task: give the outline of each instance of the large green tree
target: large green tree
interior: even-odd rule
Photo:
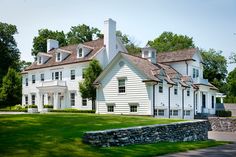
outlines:
[[[35,56],[39,53],[37,52],[47,52],[47,39],[54,39],[58,41],[59,41],[59,46],[66,46],[67,44],[66,37],[63,31],[54,31],[47,29],[40,29],[38,32],[38,36],[35,36],[33,40],[33,42],[32,55]]]
[[[236,63],[236,53],[232,53],[229,58],[231,64],[232,63]]]
[[[157,52],[162,52],[173,51],[183,49],[190,48],[194,48],[195,46],[192,38],[185,35],[181,35],[175,34],[171,32],[163,32],[160,36],[154,39],[153,41],[149,41],[148,43],[149,45],[157,50]]]
[[[236,97],[236,68],[234,68],[234,70],[229,73],[226,80],[227,80],[228,87],[229,95]]]
[[[100,66],[99,61],[95,60],[92,60],[89,64],[89,65],[84,72],[84,81],[79,83],[79,89],[82,97],[85,98],[89,98],[87,99],[92,100],[92,108],[94,111],[95,107],[96,93],[96,89],[93,84],[93,83],[102,71],[101,64]]]
[[[94,38],[92,37],[100,37],[101,35],[100,30],[96,28],[88,26],[84,24],[76,26],[73,26],[71,27],[69,32],[67,34],[67,38],[68,44],[77,44],[85,42],[90,41]]]
[[[21,85],[21,75],[12,68],[9,68],[7,73],[4,77],[3,79],[2,86],[0,89],[0,99],[1,105],[11,106],[14,105],[21,103],[22,86]]]
[[[20,53],[17,47],[17,44],[14,38],[14,35],[18,33],[17,30],[16,26],[14,25],[9,24],[0,22],[0,61],[0,86],[4,76],[5,76],[9,67],[17,68],[20,56]]]
[[[205,79],[206,78],[213,84],[217,87],[219,88],[220,92],[224,92],[225,88],[225,83],[224,83],[227,73],[227,61],[225,57],[223,56],[221,51],[217,51],[213,49],[209,49],[208,51],[202,50],[200,50],[204,63],[203,65],[204,69],[203,75]]]

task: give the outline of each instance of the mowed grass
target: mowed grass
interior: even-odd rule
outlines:
[[[169,119],[157,119],[149,117],[144,117],[109,115],[83,114],[25,114],[23,115],[0,115],[0,156],[20,156],[24,157],[29,156],[46,156],[50,157],[57,156],[94,156],[98,157],[103,156],[152,156],[174,152],[185,151],[192,149],[202,148],[210,146],[225,144],[225,142],[206,141],[198,142],[166,143],[145,144],[139,145],[133,145],[121,147],[99,148],[82,143],[82,136],[85,131],[100,130],[125,127],[145,125],[155,124],[172,123],[181,120]]]

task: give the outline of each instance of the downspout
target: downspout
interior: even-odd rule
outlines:
[[[184,90],[186,90],[186,86],[183,90],[182,88],[182,119],[184,119]]]
[[[155,88],[156,84],[154,84],[153,87],[153,117],[155,117]]]
[[[196,104],[196,93],[198,90],[199,89],[195,90],[194,90],[193,103],[193,118],[195,116],[195,112]]]
[[[168,118],[170,118],[170,90],[173,86],[172,84],[168,89]]]

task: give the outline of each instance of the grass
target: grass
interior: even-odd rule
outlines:
[[[81,137],[85,131],[99,130],[124,127],[143,125],[157,124],[170,123],[180,121],[175,119],[156,119],[149,117],[121,116],[86,114],[28,114],[26,115],[0,115],[0,151],[1,156],[20,156],[24,157],[29,156],[93,156],[99,157],[104,156],[151,156],[160,155],[173,152],[186,151],[191,149],[195,149],[225,144],[225,142],[206,141],[196,142],[168,143],[161,143],[137,145],[133,145],[121,147],[99,148],[88,145],[82,143]]]

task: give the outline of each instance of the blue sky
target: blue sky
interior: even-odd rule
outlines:
[[[178,34],[189,35],[187,36],[193,37],[195,43],[198,47],[206,49],[212,48],[223,51],[223,55],[228,58],[231,52],[236,52],[236,28],[236,0],[121,0],[117,1],[105,0],[91,0],[87,1],[83,0],[37,0],[0,0],[0,21],[13,24],[17,26],[19,34],[15,35],[21,54],[21,59],[29,61],[33,61],[31,54],[32,43],[33,37],[37,35],[38,30],[42,28],[47,28],[53,30],[62,30],[67,33],[72,25],[73,26],[84,23],[91,26],[103,29],[103,21],[107,18],[111,18],[117,21],[117,29],[118,29],[132,37],[140,46],[144,46],[148,40],[152,40],[158,36],[164,31],[171,31]],[[232,64],[227,67],[230,72],[236,65],[236,64]]]

